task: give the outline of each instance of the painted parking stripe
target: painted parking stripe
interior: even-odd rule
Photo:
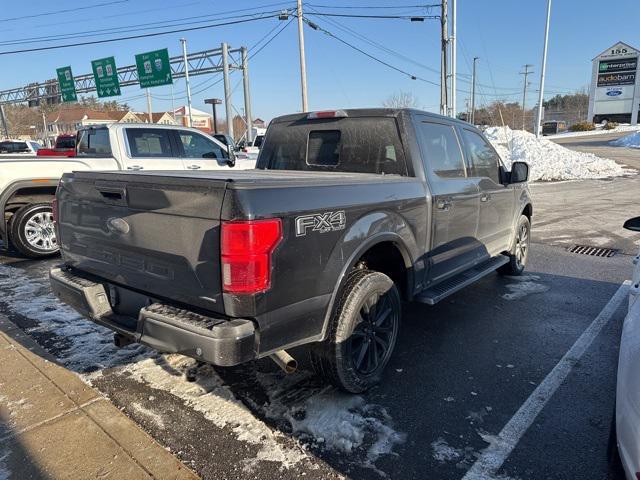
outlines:
[[[495,475],[517,445],[519,441],[549,400],[571,372],[573,367],[577,363],[617,310],[620,305],[627,298],[631,281],[625,281],[595,319],[577,340],[571,348],[532,393],[488,447],[483,451],[481,455],[467,472],[462,480],[484,480],[495,478]]]

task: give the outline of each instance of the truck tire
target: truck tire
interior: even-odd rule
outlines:
[[[520,276],[526,268],[529,252],[531,233],[531,224],[529,219],[526,215],[521,215],[518,221],[514,243],[512,250],[507,255],[509,258],[509,262],[501,267],[498,271],[502,274],[514,276]]]
[[[47,203],[37,203],[23,206],[14,213],[10,223],[10,239],[14,248],[20,253],[26,257],[31,258],[42,258],[55,255],[59,252],[53,221],[53,217],[51,204]]]
[[[383,371],[394,349],[401,316],[401,301],[397,287],[391,279],[383,273],[365,270],[355,270],[349,277],[340,295],[336,309],[329,326],[329,338],[311,349],[311,363],[316,373],[337,387],[347,392],[354,393],[364,392],[379,382]]]

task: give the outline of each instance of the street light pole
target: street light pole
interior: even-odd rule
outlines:
[[[452,0],[451,31],[451,36],[450,40],[451,44],[451,115],[455,119],[457,111],[456,105],[456,86],[457,64],[456,66],[457,48],[456,34],[457,26],[457,0]]]
[[[192,127],[193,123],[192,112],[192,102],[190,85],[189,76],[189,69],[188,65],[187,52],[186,39],[182,38],[180,40],[182,44],[184,66],[187,98],[188,110],[188,117],[189,127]]]
[[[297,0],[298,37],[299,43],[300,65],[301,84],[302,106],[302,111],[307,113],[308,109],[307,83],[306,72],[306,66],[305,49],[303,25],[304,24],[303,19],[302,0]]]
[[[550,24],[551,4],[551,0],[547,0],[547,12],[544,43],[541,70],[541,74],[539,94],[537,114],[535,129],[535,134],[538,139],[540,135],[540,127],[542,119],[544,88],[546,65],[548,46],[548,37]]]
[[[213,98],[209,99],[205,99],[204,102],[206,104],[210,104],[212,105],[213,117],[213,132],[214,134],[218,134],[217,125],[217,118],[216,105],[221,104],[223,100],[216,98]]]
[[[476,83],[476,64],[479,57],[474,57],[473,60],[472,78],[471,95],[471,124],[475,126],[475,93],[476,87],[475,89]]]
[[[441,62],[440,109],[440,115],[448,115],[447,85],[447,60],[448,38],[448,28],[447,24],[448,6],[448,0],[442,0],[441,9]]]

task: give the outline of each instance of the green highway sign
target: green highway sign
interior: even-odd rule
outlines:
[[[57,74],[59,86],[59,90],[61,94],[63,102],[73,102],[77,101],[77,96],[75,86],[75,81],[70,66],[65,67],[57,68]]]
[[[168,50],[164,49],[135,55],[139,83],[141,88],[146,88],[172,84],[172,78]]]
[[[96,89],[99,98],[117,96],[121,94],[121,93],[114,56],[92,61],[92,68],[95,81]]]

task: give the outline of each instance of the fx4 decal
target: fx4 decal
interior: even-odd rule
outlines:
[[[346,216],[345,211],[340,211],[306,215],[297,217],[296,216],[295,223],[296,236],[305,236],[310,228],[312,232],[326,233],[326,232],[343,230],[346,225]]]

